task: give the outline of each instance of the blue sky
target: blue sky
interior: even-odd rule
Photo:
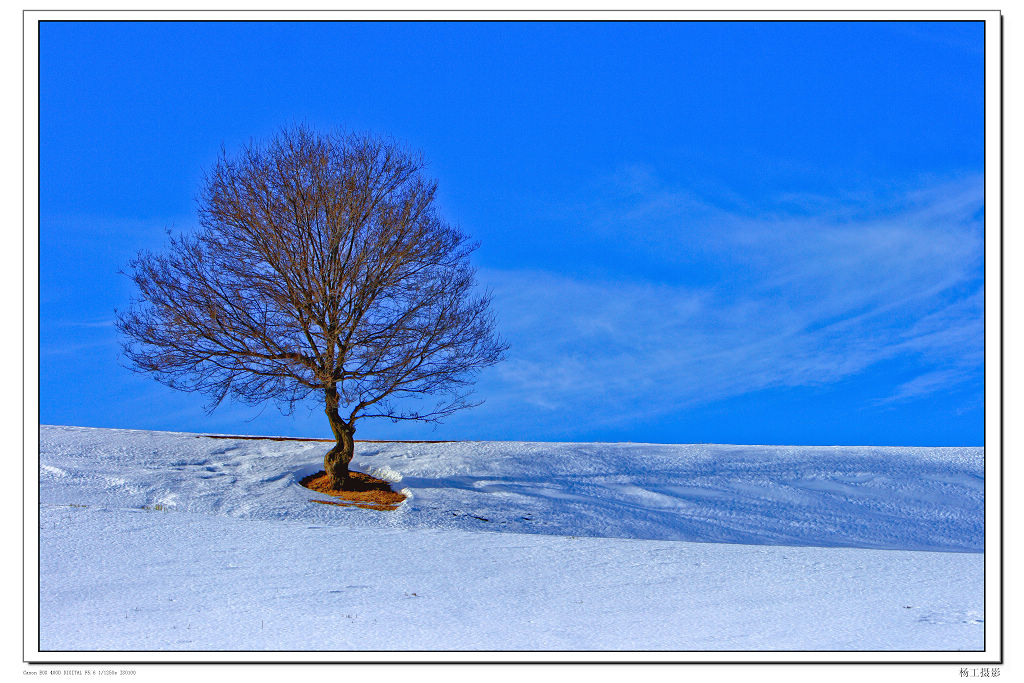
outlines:
[[[112,317],[133,295],[122,269],[137,250],[163,246],[167,229],[190,231],[200,179],[223,145],[229,150],[295,122],[391,135],[426,155],[445,216],[482,243],[474,258],[481,286],[492,289],[499,330],[511,344],[508,360],[480,375],[477,392],[484,405],[450,418],[443,426],[361,422],[356,437],[803,444],[983,445],[983,25],[963,22],[161,23],[43,23],[40,32],[40,418],[42,423],[228,433],[330,435],[321,405],[312,404],[291,416],[227,403],[207,416],[203,397],[173,391],[124,369]]]

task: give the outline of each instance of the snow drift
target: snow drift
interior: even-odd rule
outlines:
[[[318,468],[327,443],[209,438],[191,434],[42,426],[40,453],[40,652],[70,651],[441,650],[980,650],[984,648],[983,449],[718,446],[464,442],[427,444],[358,443],[353,468],[386,478],[410,497],[395,513],[313,504],[324,497],[298,484]]]
[[[983,448],[807,447],[489,442],[417,443],[357,443],[353,468],[394,482],[393,487],[412,495],[396,515],[308,504],[310,498],[328,499],[298,485],[301,478],[322,468],[322,455],[330,446],[321,442],[215,439],[187,434],[44,426],[40,457],[41,503],[139,508],[156,505],[181,511],[249,518],[302,520],[344,525],[424,528],[731,543],[979,552],[983,550]]]

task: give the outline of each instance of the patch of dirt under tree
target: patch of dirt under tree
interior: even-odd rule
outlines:
[[[336,501],[309,499],[315,503],[343,506],[351,506],[368,509],[387,511],[394,511],[407,498],[402,494],[394,491],[387,481],[359,472],[350,471],[348,481],[344,490],[331,489],[330,480],[325,471],[321,470],[302,479],[300,483],[308,489],[340,499]]]

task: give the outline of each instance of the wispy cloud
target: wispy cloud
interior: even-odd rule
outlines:
[[[969,379],[962,368],[954,368],[952,369],[944,369],[928,372],[898,386],[892,394],[874,401],[874,405],[884,405],[900,403],[943,390],[961,383]]]
[[[64,328],[83,328],[87,329],[96,328],[113,328],[114,323],[113,319],[103,319],[105,320],[82,321],[58,321],[51,324],[54,326]]]
[[[40,353],[45,356],[78,356],[84,353],[89,353],[104,349],[114,352],[119,348],[115,340],[99,340],[87,342],[66,342],[58,345],[54,344],[41,345]]]
[[[643,169],[631,169],[620,178],[624,195],[634,199],[603,206],[599,229],[617,228],[630,249],[651,249],[652,257],[674,258],[677,249],[700,254],[697,267],[716,274],[701,284],[583,279],[539,271],[485,271],[480,277],[494,290],[502,327],[512,343],[511,357],[490,375],[490,396],[562,415],[583,427],[658,414],[768,388],[821,385],[850,377],[881,361],[904,358],[921,373],[916,379],[878,388],[877,404],[907,401],[948,389],[979,376],[983,357],[981,179],[964,178],[921,189],[896,190],[870,200],[842,198],[830,204],[816,197],[806,212],[777,207],[758,217],[745,210],[723,210],[684,193],[660,187]],[[650,228],[646,235],[635,236],[639,224]]]
[[[118,349],[118,341],[115,333],[113,319],[73,320],[65,319],[45,322],[40,325],[40,352],[46,356],[55,356],[78,355],[102,349]]]

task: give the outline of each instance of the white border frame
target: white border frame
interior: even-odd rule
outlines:
[[[24,61],[24,372],[24,659],[30,663],[189,662],[247,663],[268,662],[577,662],[868,663],[945,663],[976,667],[1002,662],[1002,452],[1001,353],[1002,99],[1002,72],[1001,15],[999,11],[777,11],[599,10],[595,11],[459,10],[412,10],[293,11],[273,10],[161,10],[157,11],[25,10],[23,17]],[[950,20],[986,22],[985,161],[985,211],[986,419],[985,423],[986,475],[985,651],[981,652],[551,652],[123,652],[38,652],[38,644],[38,490],[38,233],[38,22],[45,20],[139,20],[153,20],[408,20],[618,20],[866,20]]]

